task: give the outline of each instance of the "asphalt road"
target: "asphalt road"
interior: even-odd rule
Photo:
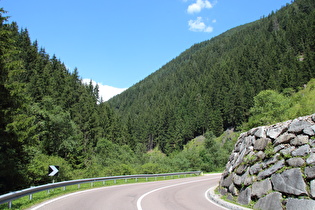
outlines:
[[[224,209],[211,202],[206,198],[205,194],[208,189],[218,184],[220,178],[219,174],[203,176],[186,178],[171,180],[133,184],[119,185],[99,188],[73,193],[47,201],[31,208],[34,210],[116,210],[187,210],[199,210],[208,209],[215,210]]]

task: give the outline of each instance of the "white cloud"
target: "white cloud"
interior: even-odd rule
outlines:
[[[213,18],[212,23],[216,23],[217,21],[218,20],[214,19]]]
[[[98,84],[99,88],[99,94],[103,101],[107,101],[108,100],[116,95],[120,94],[121,93],[127,89],[128,88],[118,88],[106,85],[100,84],[102,83],[96,83],[96,82],[92,80],[92,82],[93,86],[97,86],[95,85]],[[89,79],[82,79],[82,82],[86,84],[89,84],[91,80]]]
[[[197,19],[195,20],[190,20],[188,21],[189,29],[190,31],[199,32],[206,32],[210,33],[213,32],[213,27],[209,26],[206,25],[203,21],[202,17],[197,17]]]
[[[194,3],[188,6],[187,11],[189,14],[198,13],[203,9],[205,8],[209,9],[213,7],[213,5],[207,0],[197,0],[196,3]]]

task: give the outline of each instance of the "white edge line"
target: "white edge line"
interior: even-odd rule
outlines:
[[[70,192],[69,194],[63,195],[59,197],[49,200],[40,204],[34,206],[29,209],[31,210],[37,210],[42,207],[58,200],[71,196],[75,195],[92,191],[100,190],[106,188],[114,188],[123,186],[127,186],[127,185],[113,185],[115,186],[107,186],[99,187],[91,189],[83,190],[75,192]],[[147,182],[139,182],[141,183],[136,183],[128,184],[128,187],[129,186],[139,184],[144,184]]]
[[[209,188],[205,193],[205,197],[207,200],[213,204],[214,204],[219,207],[223,209],[230,210],[225,207],[221,205],[220,205],[217,203],[211,200],[208,196],[209,192],[212,188]]]
[[[181,183],[176,184],[163,187],[152,190],[142,195],[137,201],[137,208],[138,210],[142,210],[141,201],[142,203],[143,198],[150,194],[154,192],[168,188],[169,188],[181,185],[197,182],[211,180],[211,179],[206,179],[208,180],[203,179],[201,180],[197,180]],[[217,178],[212,178],[212,179],[216,179]]]

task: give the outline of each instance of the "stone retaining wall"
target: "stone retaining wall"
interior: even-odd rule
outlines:
[[[219,188],[222,195],[226,195],[228,199],[236,201],[240,204],[247,205],[254,202],[254,209],[304,209],[315,209],[315,114],[303,117],[269,126],[262,126],[241,134],[231,154],[225,170],[222,175]]]

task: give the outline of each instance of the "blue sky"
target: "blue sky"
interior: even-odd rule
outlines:
[[[271,11],[279,9],[292,1],[290,0],[171,0],[73,0],[0,0],[0,6],[7,11],[11,21],[16,21],[21,28],[27,28],[31,37],[32,41],[37,40],[40,47],[44,47],[49,55],[55,54],[67,67],[71,72],[76,66],[82,79],[90,79],[104,86],[101,90],[112,96],[118,91],[131,86],[157,70],[165,64],[196,43],[210,39],[232,28],[258,19],[263,16],[267,16]]]

